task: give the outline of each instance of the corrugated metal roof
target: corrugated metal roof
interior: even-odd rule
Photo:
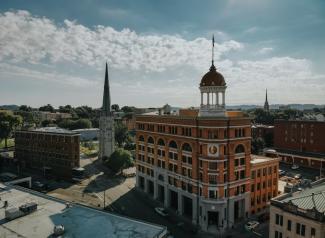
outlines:
[[[294,193],[292,196],[285,199],[281,202],[287,203],[285,202],[290,202],[290,201],[299,208],[305,210],[314,209],[314,208],[321,213],[325,213],[325,184],[321,184],[321,185],[313,187],[314,188],[307,189],[298,193]]]

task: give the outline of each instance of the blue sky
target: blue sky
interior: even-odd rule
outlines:
[[[65,104],[99,106],[101,102],[105,60],[109,61],[112,101],[121,105],[150,106],[160,106],[166,103],[177,106],[196,106],[200,103],[198,85],[201,78],[208,69],[211,61],[211,34],[216,35],[215,58],[217,69],[224,75],[228,86],[226,98],[227,104],[263,104],[266,87],[268,90],[270,103],[310,103],[323,104],[325,96],[325,43],[325,1],[292,0],[284,1],[274,0],[176,1],[169,0],[161,1],[138,0],[134,1],[62,1],[18,1],[12,0],[0,2],[0,104],[25,104],[36,106],[50,103],[56,106]]]

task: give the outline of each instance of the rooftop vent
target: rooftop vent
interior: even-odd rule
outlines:
[[[57,225],[54,227],[53,234],[55,236],[60,236],[64,234],[65,229],[63,225]]]

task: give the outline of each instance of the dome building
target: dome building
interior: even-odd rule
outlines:
[[[201,101],[199,115],[202,116],[219,116],[224,117],[226,112],[225,107],[225,99],[226,83],[222,74],[217,71],[212,60],[212,64],[209,71],[203,76],[199,87],[201,94]]]

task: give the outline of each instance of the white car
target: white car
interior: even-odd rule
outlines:
[[[158,214],[164,217],[168,216],[168,213],[166,209],[161,207],[156,207],[155,210]]]
[[[291,169],[295,170],[300,168],[299,167],[297,164],[293,164],[291,168]]]
[[[301,179],[302,177],[302,175],[301,174],[297,174],[293,177],[296,179]]]
[[[258,227],[259,223],[260,222],[254,221],[250,221],[245,224],[245,229],[248,230],[253,230]]]

